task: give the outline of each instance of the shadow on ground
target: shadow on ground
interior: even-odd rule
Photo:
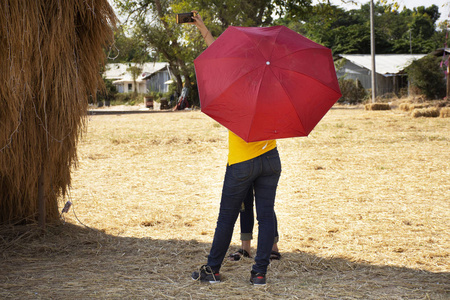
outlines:
[[[225,262],[221,272],[224,279],[222,283],[210,285],[193,281],[190,277],[191,272],[205,262],[210,245],[192,240],[157,240],[149,238],[117,237],[98,231],[70,224],[48,227],[44,235],[35,227],[0,228],[1,241],[0,298],[27,299],[90,299],[94,298],[121,299],[199,299],[203,298],[232,299],[450,299],[450,273],[436,273],[399,267],[377,266],[362,262],[353,262],[339,258],[323,258],[305,253],[283,253],[282,261],[273,261],[268,272],[268,284],[264,287],[253,287],[248,282],[252,259],[247,259],[237,262]]]

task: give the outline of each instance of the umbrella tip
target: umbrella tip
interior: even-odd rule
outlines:
[[[266,65],[270,65],[270,61],[268,61],[267,60]]]

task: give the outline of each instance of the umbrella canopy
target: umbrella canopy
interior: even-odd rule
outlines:
[[[278,26],[263,28],[230,26],[221,36],[200,55],[194,61],[202,111],[248,142],[302,136],[307,136],[332,106],[341,96],[332,57],[331,50],[304,37],[284,26]]]

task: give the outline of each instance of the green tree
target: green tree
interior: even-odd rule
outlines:
[[[213,35],[217,37],[230,25],[239,26],[251,26],[272,25],[274,13],[279,16],[299,16],[305,13],[311,6],[311,0],[257,0],[249,1],[227,0],[223,1],[215,0],[196,0],[192,1],[180,0],[170,0],[166,1],[156,0],[114,0],[120,13],[127,15],[131,25],[134,29],[134,34],[138,35],[145,42],[147,47],[155,50],[163,59],[169,63],[169,69],[176,79],[178,93],[182,88],[182,77],[186,86],[195,88],[195,81],[193,61],[204,49],[204,44],[195,26],[175,24],[175,14],[198,9]]]
[[[430,55],[429,55],[419,60],[414,61],[406,70],[407,73],[413,85],[420,89],[425,96],[430,99],[435,99],[444,97],[446,92],[446,84],[444,80],[444,72],[440,68],[440,58]]]
[[[149,0],[137,1],[128,0],[126,1],[120,1],[116,0],[115,2],[121,13],[128,15],[128,19],[133,28],[133,33],[141,38],[145,43],[148,48],[153,49],[166,61],[169,63],[169,67],[176,80],[179,93],[182,88],[182,76],[184,76],[186,85],[191,86],[193,70],[189,63],[193,60],[191,51],[184,51],[182,42],[183,34],[182,27],[174,23],[175,17],[171,5],[172,1]]]
[[[370,5],[366,4],[357,9],[346,11],[336,6],[320,3],[312,8],[313,13],[302,19],[290,19],[278,20],[278,24],[284,24],[313,40],[330,48],[337,54],[370,54],[370,23],[369,19]],[[439,17],[438,8],[434,5],[427,8],[419,7],[413,10],[405,8],[401,11],[386,9],[386,5],[375,5],[375,29],[376,53],[409,53],[411,46],[414,53],[428,53],[439,47],[442,47],[442,39],[435,27],[435,23]]]
[[[393,45],[392,52],[395,53],[410,53],[411,50],[414,53],[429,53],[435,49],[443,46],[444,40],[441,33],[436,30],[436,23],[440,16],[439,10],[436,5],[432,5],[429,7],[420,6],[411,10],[404,8],[399,14],[397,11],[389,12],[395,15],[398,14],[397,22],[393,24],[389,24],[385,19],[382,23],[394,29],[397,33],[393,35],[391,41]]]
[[[104,78],[103,76],[103,80],[105,84],[105,88],[104,89],[97,92],[97,102],[102,104],[104,100],[106,104],[110,102],[110,101],[114,100],[116,93],[117,95],[117,90],[115,85],[113,85],[112,80]]]
[[[134,86],[134,96],[138,95],[137,94],[137,83],[136,81],[139,76],[142,72],[142,68],[137,66],[138,65],[131,65],[130,63],[130,65],[126,70],[131,74]]]
[[[364,88],[359,80],[347,79],[344,78],[346,77],[343,77],[339,79],[339,85],[341,90],[342,96],[338,101],[340,103],[344,103],[355,104],[363,102],[363,101],[367,96],[367,92]]]
[[[412,33],[415,37],[419,37],[423,39],[430,37],[434,34],[435,30],[435,21],[433,17],[429,15],[423,6],[422,7],[416,8],[412,17],[411,28]],[[432,6],[436,7],[435,5]],[[439,13],[436,14],[439,15]]]
[[[149,51],[145,42],[141,39],[139,35],[133,33],[128,31],[125,25],[123,25],[118,27],[116,31],[114,32],[115,42],[113,46],[111,46],[108,52],[108,61],[116,63],[127,63],[131,62],[140,63],[148,62],[154,60],[150,55]]]

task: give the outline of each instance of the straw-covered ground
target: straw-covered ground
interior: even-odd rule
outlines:
[[[79,164],[73,175],[70,199],[74,204],[65,217],[65,225],[49,226],[44,235],[32,227],[1,228],[0,298],[33,299],[123,299],[226,299],[450,299],[450,118],[414,118],[400,111],[367,111],[357,108],[336,108],[329,112],[309,137],[280,140],[278,144],[283,166],[276,202],[276,209],[279,222],[281,261],[274,261],[269,267],[267,287],[253,287],[248,282],[252,259],[236,262],[225,262],[221,272],[224,278],[221,284],[203,284],[191,280],[190,273],[205,263],[215,227],[227,155],[227,131],[199,111],[89,116],[88,130],[78,148]],[[239,245],[239,228],[237,224],[231,247],[234,251]]]

